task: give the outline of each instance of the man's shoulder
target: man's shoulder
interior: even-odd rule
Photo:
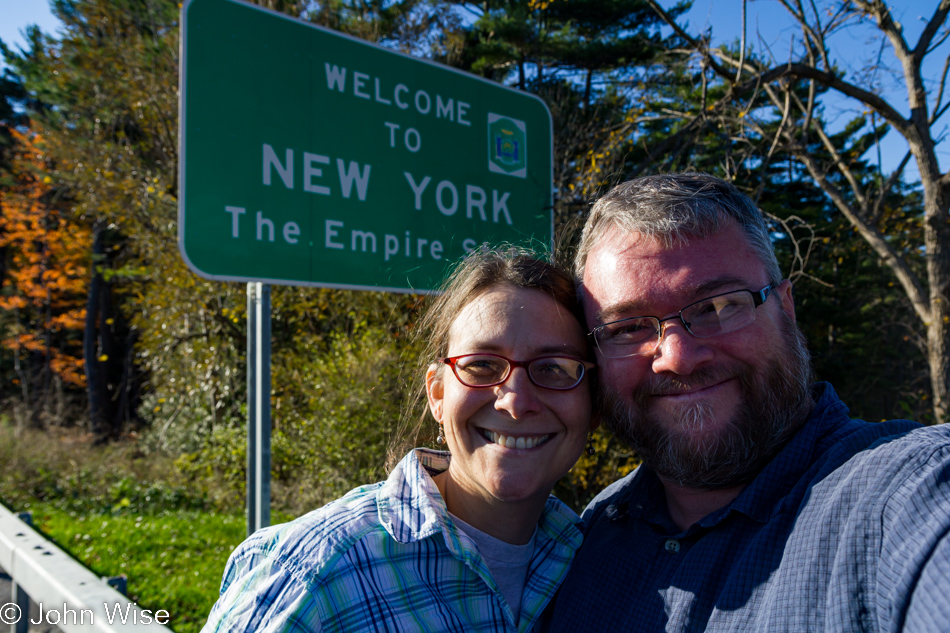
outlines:
[[[916,452],[929,447],[937,451],[950,446],[950,425],[923,426],[906,420],[894,420],[880,423],[883,426],[895,424],[899,426],[893,427],[894,433],[882,433],[880,438],[869,448],[879,450],[883,453],[892,452]]]
[[[916,433],[925,429],[919,423],[904,419],[897,419],[873,422],[850,417],[848,407],[839,399],[830,383],[817,383],[811,386],[816,405],[808,418],[788,443],[763,472],[786,479],[797,474],[809,480],[814,477],[823,478],[833,472],[846,472],[854,467],[855,462],[888,460],[892,454],[896,455],[917,443]],[[940,432],[933,438],[939,442]]]
[[[802,535],[825,529],[848,529],[856,525],[866,525],[866,531],[892,534],[905,518],[923,521],[935,514],[950,512],[950,490],[941,482],[950,464],[950,426],[925,427],[903,420],[870,423],[854,420],[843,433],[836,434],[793,486],[779,507],[794,508],[800,523],[815,525],[803,529]]]
[[[816,395],[816,407],[800,434],[814,437],[813,459],[825,462],[826,466],[834,469],[848,461],[853,466],[854,462],[909,461],[920,461],[921,456],[932,452],[928,448],[940,449],[950,444],[950,427],[942,425],[927,427],[908,419],[894,419],[877,422],[871,422],[849,417],[847,409],[827,383],[817,383],[813,388]]]
[[[865,431],[848,437],[845,442],[863,444],[864,448],[855,452],[847,464],[847,470],[886,480],[897,476],[901,473],[908,477],[913,472],[929,471],[938,468],[950,461],[950,425],[941,425],[928,427],[916,425],[908,428],[906,420],[900,420],[868,425]]]

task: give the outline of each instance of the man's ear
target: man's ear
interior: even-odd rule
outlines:
[[[795,308],[794,304],[793,287],[791,281],[786,279],[779,284],[773,292],[780,300],[782,308],[791,319],[792,323],[796,323]]]
[[[426,372],[426,390],[429,407],[434,419],[438,422],[442,422],[442,408],[444,388],[440,364],[431,363]]]

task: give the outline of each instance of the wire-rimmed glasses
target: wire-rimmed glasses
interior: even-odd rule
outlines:
[[[771,284],[757,291],[745,289],[728,292],[699,300],[686,306],[676,315],[662,319],[652,316],[638,316],[626,318],[604,324],[593,329],[590,334],[594,339],[598,351],[606,358],[619,358],[653,354],[659,346],[663,332],[662,323],[674,319],[679,319],[687,330],[696,338],[707,338],[738,330],[751,324],[755,319],[755,309],[767,300],[776,284]]]
[[[531,382],[540,387],[555,390],[570,390],[580,384],[587,370],[593,369],[596,364],[575,357],[563,356],[545,356],[523,361],[517,361],[495,354],[476,353],[436,359],[440,362],[450,366],[460,382],[468,387],[479,388],[490,387],[502,384],[509,378],[513,367],[524,367]]]

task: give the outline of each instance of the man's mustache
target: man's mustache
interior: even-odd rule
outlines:
[[[634,397],[643,398],[656,395],[676,395],[705,388],[738,377],[742,376],[742,368],[738,366],[718,365],[698,367],[688,375],[652,375],[635,390]]]

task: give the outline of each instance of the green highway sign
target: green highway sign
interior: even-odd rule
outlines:
[[[553,244],[551,115],[540,99],[469,74],[389,50],[238,0],[186,0],[182,10],[179,248],[190,269],[209,279],[425,293],[438,285],[447,267],[479,244],[509,242],[548,250]]]

